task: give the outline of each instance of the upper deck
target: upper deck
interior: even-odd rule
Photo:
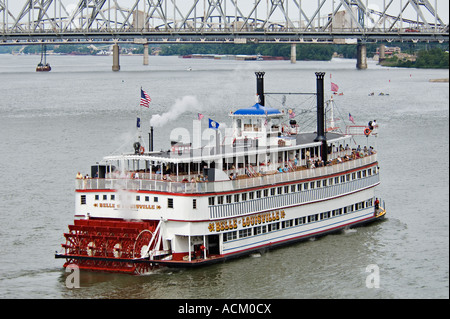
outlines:
[[[331,152],[332,158],[327,165],[319,164],[318,168],[313,162],[320,163],[320,159],[316,155],[312,155],[310,159],[302,158],[295,163],[295,159],[282,162],[275,164],[261,165],[256,168],[250,165],[244,167],[225,169],[225,174],[233,176],[225,180],[206,181],[200,171],[191,171],[190,175],[180,174],[169,174],[163,175],[158,172],[151,172],[147,170],[141,170],[129,171],[121,175],[114,172],[105,174],[105,178],[98,178],[80,179],[75,182],[77,191],[88,190],[122,190],[145,191],[191,194],[237,191],[244,189],[317,178],[337,174],[371,165],[377,162],[377,153],[371,150],[358,152],[349,149],[340,151],[338,147],[336,152]],[[280,172],[279,167],[285,167]]]

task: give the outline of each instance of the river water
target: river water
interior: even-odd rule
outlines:
[[[154,299],[203,298],[284,298],[449,298],[449,83],[431,83],[428,79],[449,78],[449,70],[426,70],[383,68],[370,61],[368,70],[355,70],[356,61],[338,59],[330,62],[240,61],[180,59],[176,57],[150,57],[149,66],[143,66],[140,56],[121,56],[121,72],[111,72],[112,57],[49,56],[48,60],[54,69],[48,73],[35,73],[38,56],[0,55],[0,147],[1,151],[0,218],[0,298],[150,298]],[[79,289],[67,288],[63,260],[54,259],[54,251],[60,251],[68,224],[73,221],[75,176],[78,171],[89,173],[90,165],[120,149],[131,150],[130,137],[134,134],[141,87],[153,98],[149,108],[141,111],[145,131],[152,116],[175,110],[176,115],[162,127],[155,127],[155,149],[169,148],[169,136],[174,128],[184,127],[191,131],[191,122],[199,112],[220,122],[227,122],[230,110],[254,105],[256,86],[254,71],[265,70],[265,92],[315,92],[315,71],[326,71],[326,88],[332,80],[344,94],[335,98],[340,117],[347,121],[350,112],[358,125],[376,119],[380,126],[379,136],[371,142],[379,151],[381,178],[378,194],[386,203],[387,219],[383,222],[296,244],[261,254],[198,269],[162,269],[141,277],[125,275],[81,272]],[[366,281],[374,266],[379,272],[379,288],[369,288]],[[314,103],[305,96],[300,103],[291,96],[286,100],[299,110]],[[266,97],[266,105],[277,106],[281,96]],[[182,104],[187,99],[191,101],[188,106]]]

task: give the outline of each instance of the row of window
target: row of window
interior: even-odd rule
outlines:
[[[378,168],[375,167],[367,169],[343,175],[332,178],[328,178],[307,182],[277,187],[254,191],[246,193],[242,193],[231,195],[220,195],[216,197],[209,197],[208,202],[209,206],[216,205],[216,200],[218,205],[236,203],[242,201],[252,200],[258,198],[266,197],[297,192],[305,191],[311,189],[325,187],[347,182],[376,174]]]
[[[174,207],[174,203],[173,198],[167,198],[167,207],[173,209]],[[86,205],[86,195],[81,195],[80,200],[81,205]],[[192,202],[192,207],[193,209],[197,209],[197,199],[193,199]],[[116,198],[114,194],[110,194],[110,199],[111,201],[115,201]],[[159,201],[158,197],[153,197],[153,202],[157,203]],[[145,196],[145,202],[149,202],[150,200],[150,196]],[[98,195],[95,195],[95,199],[96,201],[100,200],[100,195],[96,194]],[[102,195],[103,200],[108,200],[108,195]],[[141,196],[137,194],[136,199],[136,201],[140,201]],[[119,194],[118,199],[120,202],[121,198]],[[131,197],[131,196],[127,197],[130,201]]]
[[[266,233],[277,230],[282,229],[298,226],[323,220],[358,211],[359,210],[373,206],[373,199],[368,199],[368,200],[360,202],[341,208],[330,211],[314,214],[289,220],[282,221],[260,226],[256,226],[252,228],[248,228],[237,231],[233,231],[229,232],[223,234],[223,242],[234,240],[239,238],[243,238],[257,235]]]
[[[173,198],[167,198],[167,207],[170,208],[174,208],[174,205]],[[81,205],[85,205],[86,203],[86,195],[81,195]],[[110,194],[110,200],[114,202],[116,198],[115,194]],[[196,199],[193,199],[193,208],[195,209],[197,208],[197,204]],[[150,196],[144,196],[145,202],[149,202],[150,200]],[[108,200],[108,195],[104,194],[106,195],[102,195],[102,199],[104,200]],[[158,197],[153,197],[153,202],[157,203],[159,201]],[[140,201],[141,200],[141,196],[140,195],[136,195],[136,201]],[[95,199],[96,201],[100,200],[100,195],[96,194]],[[118,198],[119,202],[121,200],[121,196],[119,194]],[[128,196],[128,200],[130,200],[132,196]]]
[[[111,194],[109,199],[112,201],[115,201],[116,197],[116,195],[115,194]],[[150,196],[144,196],[145,203],[150,201]],[[101,196],[103,200],[108,200],[108,195],[105,194]],[[141,200],[141,196],[140,195],[136,195],[135,199],[139,202]],[[97,201],[100,200],[100,195],[96,194],[95,196],[95,200]],[[158,197],[153,197],[153,202],[157,203],[158,201]],[[129,194],[126,199],[131,200],[131,196]],[[119,202],[120,201],[123,200],[122,199],[120,195],[118,197]]]

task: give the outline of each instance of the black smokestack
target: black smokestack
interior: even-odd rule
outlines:
[[[154,148],[153,141],[153,126],[150,127],[149,140],[149,152],[153,152],[153,146]]]
[[[265,105],[264,92],[264,78],[265,72],[255,72],[255,74],[257,78],[257,93],[259,97],[260,101],[259,104],[263,106]]]
[[[316,79],[317,93],[316,91],[317,97],[317,136],[314,141],[322,141],[321,153],[321,157],[324,162],[328,161],[327,160],[327,145],[325,133],[325,125],[324,102],[324,80],[325,72],[316,72]]]

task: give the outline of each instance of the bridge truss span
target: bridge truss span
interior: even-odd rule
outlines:
[[[4,44],[81,41],[162,43],[167,42],[219,42],[223,43],[274,42],[300,43],[305,42],[324,42],[345,43],[350,39],[369,42],[392,40],[448,42],[448,22],[444,22],[439,15],[439,11],[444,7],[444,0],[402,0],[377,0],[381,5],[370,5],[367,0],[324,0],[312,1],[288,0],[92,0],[0,0],[0,45]]]

